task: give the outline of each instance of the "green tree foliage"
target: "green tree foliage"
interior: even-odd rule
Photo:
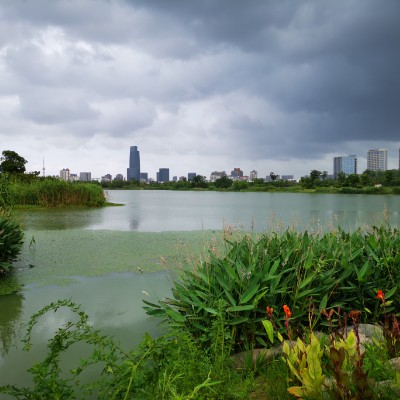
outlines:
[[[270,177],[273,182],[277,179],[278,175],[273,172],[270,172]]]
[[[214,182],[216,188],[222,189],[223,188],[229,188],[231,187],[233,182],[232,179],[231,179],[226,176],[223,176],[219,178]]]
[[[320,179],[322,175],[321,171],[317,170],[312,170],[310,173],[310,178],[312,183],[314,183],[320,180]]]
[[[208,186],[208,184],[205,177],[201,175],[196,175],[193,179],[191,183],[191,186],[195,188],[207,188]]]
[[[4,150],[2,153],[2,161],[0,165],[0,172],[13,174],[16,173],[24,173],[26,169],[25,170],[25,165],[28,161],[26,160],[15,152],[10,150]]]

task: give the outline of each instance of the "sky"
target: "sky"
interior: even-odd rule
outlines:
[[[400,0],[278,0],[0,0],[0,151],[12,149],[27,160],[26,171],[42,171],[44,161],[47,175],[58,175],[61,169],[69,168],[71,173],[92,172],[92,178],[121,173],[126,176],[130,146],[139,146],[142,170],[155,179],[158,168],[170,168],[170,176],[186,176],[190,171],[209,177],[212,171],[230,171],[239,166],[247,176],[254,169],[262,179],[272,171],[281,175],[293,174],[297,179],[315,169],[332,173],[334,156],[357,154],[359,173],[366,169],[367,149],[387,148],[389,156],[388,169],[398,168],[400,139]]]

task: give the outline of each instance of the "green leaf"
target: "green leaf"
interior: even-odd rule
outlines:
[[[239,301],[239,305],[240,304],[246,303],[251,300],[257,292],[259,288],[260,285],[258,284],[254,286],[249,288],[245,293],[243,293]]]
[[[397,290],[397,286],[394,287],[385,294],[385,299],[388,299],[393,296],[393,295],[396,291]]]
[[[229,312],[234,312],[243,311],[254,310],[256,306],[253,304],[249,305],[245,305],[229,307],[226,310]]]
[[[239,317],[241,318],[236,318],[228,321],[229,325],[236,325],[244,323],[249,321],[249,318],[245,317]]]
[[[321,313],[324,308],[325,310],[327,306],[328,294],[325,294],[320,303],[319,309],[319,313]]]
[[[267,333],[269,339],[272,344],[273,342],[273,336],[274,330],[272,322],[269,320],[263,320],[262,322],[265,329]]]
[[[208,312],[209,313],[216,315],[218,314],[218,311],[212,308],[208,307],[204,307],[204,310]]]
[[[171,318],[176,322],[181,322],[179,323],[185,322],[186,318],[182,315],[176,311],[170,308],[167,308],[166,311],[167,315]]]

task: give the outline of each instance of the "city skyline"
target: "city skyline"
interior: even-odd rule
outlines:
[[[47,175],[58,175],[61,168],[69,168],[75,173],[90,170],[96,179],[106,174],[126,174],[127,162],[126,150],[134,142],[147,157],[141,161],[141,169],[154,178],[159,167],[169,167],[171,176],[183,176],[192,171],[207,177],[211,171],[240,167],[247,176],[254,169],[260,176],[266,176],[272,171],[278,174],[294,174],[296,179],[315,169],[332,172],[332,158],[346,154],[357,154],[359,171],[366,170],[368,149],[385,148],[389,150],[388,169],[397,168],[400,143],[400,82],[398,78],[400,55],[398,48],[400,4],[397,0],[385,0],[385,6],[373,0],[322,2],[313,0],[234,2],[230,0],[190,2],[170,1],[115,0],[49,1],[28,2],[21,0],[0,3],[0,19],[3,29],[0,44],[0,142],[3,149],[11,149],[27,159],[27,171],[42,171],[44,156]]]
[[[398,157],[396,168],[389,168],[387,164],[388,156],[388,149],[384,148],[378,148],[376,149],[369,149],[367,153],[367,168],[359,169],[358,156],[354,154],[338,156],[333,157],[333,166],[332,170],[325,170],[314,168],[314,169],[327,172],[334,180],[338,178],[339,173],[343,172],[345,175],[356,174],[361,174],[364,170],[368,169],[376,171],[384,171],[388,169],[400,169],[400,147],[397,151]],[[178,179],[178,175],[170,174],[170,169],[166,167],[158,169],[154,177],[149,175],[149,173],[141,171],[140,164],[140,152],[137,146],[130,146],[129,151],[129,166],[125,177],[119,173],[113,175],[108,172],[101,175],[101,177],[94,177],[93,180],[99,180],[105,178],[110,181],[112,176],[117,180],[122,178],[128,181],[132,179],[139,181],[150,181],[165,182],[171,180],[170,175]],[[236,179],[245,178],[251,180],[258,178],[269,180],[269,174],[263,175],[254,169],[246,175],[240,167],[234,167],[230,173],[226,173],[226,169],[212,172],[208,174],[202,175],[208,180],[213,181],[223,175]],[[299,180],[300,177],[308,176],[308,173],[297,178],[292,174],[283,173],[277,172],[278,179],[289,180]],[[70,180],[69,176],[78,176],[70,172],[69,168],[63,168],[58,175],[62,180]],[[179,175],[179,179],[184,176],[188,181],[200,173],[187,171],[186,173]],[[271,170],[270,174],[275,172]]]

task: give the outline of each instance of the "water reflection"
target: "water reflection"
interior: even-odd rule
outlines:
[[[171,295],[172,279],[169,273],[163,271],[154,273],[123,273],[93,278],[75,277],[75,282],[65,286],[48,285],[44,287],[28,286],[23,289],[23,296],[19,294],[0,296],[0,337],[3,343],[0,355],[0,385],[11,384],[25,385],[29,383],[30,378],[26,371],[35,362],[44,357],[46,352],[45,345],[56,330],[63,324],[70,320],[72,314],[66,309],[59,309],[56,313],[52,312],[41,317],[38,324],[34,329],[32,339],[33,345],[32,350],[27,353],[22,350],[21,338],[25,332],[24,328],[30,317],[45,306],[60,299],[70,299],[74,302],[81,305],[82,310],[89,315],[89,322],[97,329],[116,338],[124,348],[129,349],[138,344],[145,332],[149,332],[153,337],[160,333],[159,321],[148,317],[144,312],[142,299],[147,299],[152,302]],[[71,352],[65,354],[65,362],[70,363],[82,354],[80,348],[75,348],[75,354],[71,347]]]
[[[7,354],[9,350],[19,337],[21,329],[21,316],[24,298],[22,294],[14,293],[0,296],[0,337],[1,343],[0,350],[0,354],[3,358]]]
[[[103,217],[103,213],[102,209],[80,209],[76,210],[64,208],[66,209],[50,209],[30,211],[24,210],[17,213],[23,227],[34,230],[60,230],[73,229],[86,228],[94,224],[102,222]]]

